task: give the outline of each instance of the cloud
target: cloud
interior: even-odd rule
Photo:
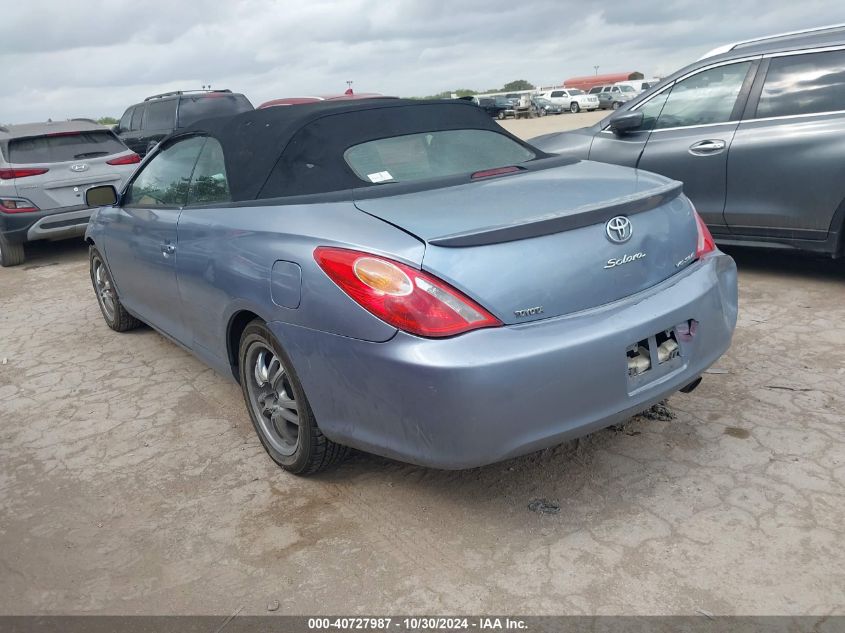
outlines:
[[[705,3],[682,0],[605,0],[600,4],[566,0],[393,0],[303,0],[250,0],[177,2],[160,0],[80,0],[71,4],[32,0],[3,8],[4,44],[0,52],[0,121],[17,122],[84,116],[120,116],[126,107],[149,95],[167,90],[197,88],[206,83],[243,92],[255,103],[284,96],[341,92],[352,79],[356,90],[414,97],[462,87],[485,89],[519,78],[547,85],[561,83],[566,77],[592,73],[594,64],[603,72],[639,70],[647,75],[666,74],[691,61],[714,46],[742,38],[845,20],[845,5],[833,0],[807,0],[801,3],[715,0]]]

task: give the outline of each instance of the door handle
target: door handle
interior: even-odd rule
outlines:
[[[725,141],[717,139],[710,139],[704,140],[695,143],[689,147],[689,153],[693,155],[709,155],[718,153],[724,150],[726,146]]]
[[[176,250],[175,244],[167,243],[163,243],[161,246],[161,251],[164,257],[167,257],[174,254]]]

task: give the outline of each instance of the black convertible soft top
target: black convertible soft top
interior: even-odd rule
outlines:
[[[288,106],[278,106],[198,122],[173,136],[203,134],[216,138],[223,147],[231,196],[234,202],[266,198],[323,193],[378,185],[366,182],[357,177],[344,160],[343,153],[350,147],[370,140],[439,130],[470,129],[490,130],[507,136],[525,147],[531,147],[499,127],[479,106],[463,101],[426,101],[391,99],[363,99],[358,101],[328,101]]]

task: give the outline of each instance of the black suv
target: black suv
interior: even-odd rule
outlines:
[[[178,129],[186,127],[201,119],[240,113],[255,109],[244,95],[225,90],[204,90],[202,91],[176,91],[148,97],[141,103],[129,107],[123,115],[115,132],[128,147],[142,156],[163,138]]]

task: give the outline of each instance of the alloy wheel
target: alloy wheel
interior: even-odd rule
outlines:
[[[93,263],[93,275],[96,293],[101,308],[109,321],[113,321],[115,317],[115,296],[111,280],[105,267],[101,259],[98,256]]]
[[[299,405],[296,401],[287,371],[278,355],[265,343],[256,341],[249,346],[245,355],[248,401],[264,437],[273,449],[286,456],[293,455],[299,443],[300,420]]]

